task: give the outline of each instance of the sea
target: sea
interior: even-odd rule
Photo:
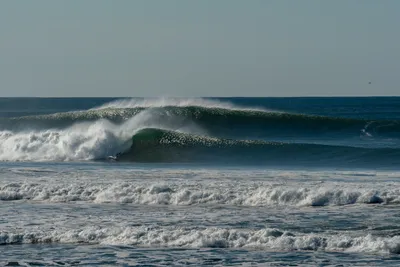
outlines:
[[[400,97],[294,97],[290,98],[0,98],[0,266],[400,266]]]

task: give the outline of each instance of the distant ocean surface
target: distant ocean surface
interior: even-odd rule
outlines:
[[[7,266],[400,266],[400,97],[310,98],[86,98],[0,98],[0,265]]]

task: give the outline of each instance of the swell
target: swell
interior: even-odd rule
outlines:
[[[129,149],[117,155],[116,159],[120,161],[143,162],[195,162],[218,163],[260,164],[269,165],[298,165],[305,166],[309,165],[320,166],[352,167],[357,166],[361,167],[366,166],[393,167],[397,166],[400,159],[400,149],[392,148],[367,148],[344,146],[336,146],[312,144],[304,144],[250,140],[239,140],[215,138],[162,129],[152,128],[145,128],[137,132],[132,138],[132,144]]]
[[[237,109],[221,107],[183,106],[163,106],[161,107],[150,107],[116,108],[112,107],[82,111],[59,113],[45,115],[20,117],[8,119],[2,119],[1,124],[2,129],[45,128],[59,128],[68,127],[75,123],[93,121],[104,119],[120,124],[144,111],[150,111],[153,115],[153,119],[161,122],[176,122],[182,126],[190,122],[202,127],[210,134],[214,136],[235,138],[239,137],[250,138],[285,137],[313,136],[338,138],[348,136],[353,136],[400,138],[400,123],[395,120],[372,120],[330,117],[249,109]]]

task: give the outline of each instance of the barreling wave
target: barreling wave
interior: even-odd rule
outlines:
[[[244,108],[224,103],[197,100],[182,102],[115,102],[89,110],[10,118],[3,118],[0,122],[0,160],[17,161],[66,161],[99,160],[117,155],[116,159],[120,161],[139,162],[191,162],[290,165],[374,166],[392,167],[398,165],[400,146],[400,122],[393,120],[375,120],[341,118],[289,113],[255,108]]]

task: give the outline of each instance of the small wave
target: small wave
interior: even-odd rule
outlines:
[[[385,185],[372,185],[364,186],[348,183],[340,185],[332,184],[326,184],[302,186],[272,184],[264,183],[248,184],[232,183],[202,184],[189,183],[179,184],[174,183],[166,184],[155,183],[154,184],[118,182],[113,184],[95,184],[77,183],[69,185],[64,184],[10,183],[0,185],[0,201],[6,201],[27,200],[45,202],[69,202],[82,201],[96,203],[126,203],[146,205],[197,205],[210,204],[244,206],[336,206],[360,204],[400,204],[400,191],[397,186]]]
[[[192,248],[246,248],[266,250],[292,251],[296,250],[305,251],[328,251],[361,252],[385,254],[400,254],[400,237],[379,237],[368,234],[356,236],[351,236],[341,232],[334,235],[312,233],[304,234],[268,228],[257,230],[212,228],[204,228],[164,227],[112,227],[108,228],[96,227],[86,227],[81,229],[67,230],[57,230],[15,233],[0,232],[0,245],[31,243],[81,243],[115,245],[131,245],[143,247],[169,247]]]

